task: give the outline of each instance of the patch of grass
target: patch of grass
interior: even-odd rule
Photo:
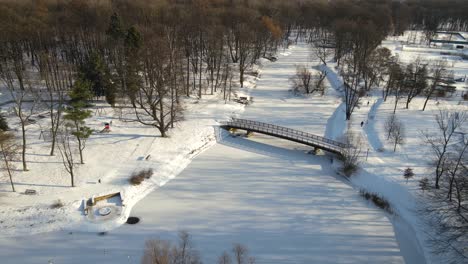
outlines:
[[[60,208],[64,206],[63,202],[60,200],[58,200],[54,202],[51,206],[52,209],[56,209]]]
[[[390,204],[386,199],[375,193],[368,192],[365,190],[361,189],[360,191],[360,195],[366,199],[371,201],[378,207],[392,214],[393,214]]]
[[[130,177],[129,182],[133,185],[138,185],[142,183],[145,179],[149,179],[151,178],[153,174],[153,170],[151,169],[145,169],[147,170],[142,170],[138,172],[133,173]]]

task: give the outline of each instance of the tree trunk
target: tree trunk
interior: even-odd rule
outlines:
[[[26,137],[25,124],[26,120],[21,120],[22,136],[22,157],[23,171],[28,171],[27,167],[26,156],[26,146],[27,142],[26,141]]]
[[[6,152],[2,151],[5,164],[5,167],[9,176],[10,181],[13,193],[14,192],[16,192],[15,189],[12,177],[12,175],[9,164],[8,159],[8,158],[5,153]],[[3,146],[2,147],[3,149]]]
[[[69,167],[70,171],[68,172],[70,172],[71,182],[71,187],[75,187],[74,182],[74,177],[73,164]]]
[[[429,94],[426,98],[425,102],[423,106],[422,111],[425,111],[426,106],[430,98],[430,96]]]

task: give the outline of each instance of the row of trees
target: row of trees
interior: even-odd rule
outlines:
[[[111,106],[133,110],[134,120],[157,129],[161,137],[166,137],[169,129],[182,118],[182,96],[195,96],[200,98],[207,93],[223,92],[224,98],[228,99],[234,70],[239,73],[239,82],[242,87],[246,70],[261,56],[271,56],[282,42],[282,29],[273,18],[261,15],[258,9],[226,2],[167,3],[163,1],[154,5],[121,1],[98,3],[86,1],[71,1],[67,2],[45,1],[23,2],[3,2],[0,8],[0,18],[3,32],[0,41],[0,79],[7,89],[12,101],[14,113],[21,126],[21,149],[14,152],[21,155],[23,171],[28,170],[26,155],[27,144],[27,127],[31,122],[33,115],[47,108],[50,126],[43,132],[50,135],[51,145],[49,155],[55,155],[58,146],[66,169],[70,175],[74,186],[74,167],[77,159],[72,158],[76,144],[80,163],[84,163],[83,153],[87,139],[93,131],[85,125],[85,120],[92,115],[88,109],[90,99],[104,97]],[[126,20],[114,10],[122,10]]]
[[[428,184],[429,182],[427,178],[421,181],[420,187],[427,189],[428,198],[431,202],[427,204],[427,209],[432,213],[436,212],[437,214],[432,214],[431,223],[435,228],[438,237],[434,239],[434,247],[441,253],[450,250],[455,250],[458,254],[459,258],[464,260],[468,259],[468,253],[466,250],[466,241],[468,232],[468,209],[467,205],[468,197],[468,139],[463,132],[468,120],[468,116],[466,112],[456,112],[444,110],[440,110],[435,117],[437,126],[435,131],[430,132],[428,131],[423,132],[423,136],[426,143],[430,146],[432,159],[431,166],[433,170],[434,179],[432,189]]]
[[[166,137],[168,131],[175,123],[183,118],[181,96],[194,96],[201,98],[204,94],[221,92],[225,100],[230,96],[232,80],[235,71],[242,88],[245,73],[254,62],[261,57],[270,58],[279,47],[288,45],[294,31],[297,37],[307,37],[311,43],[321,39],[325,41],[324,57],[328,54],[329,47],[325,45],[332,45],[333,55],[337,63],[346,62],[348,95],[348,119],[358,100],[359,79],[364,77],[367,89],[377,78],[367,74],[370,67],[366,66],[379,42],[392,32],[391,2],[359,1],[335,1],[331,2],[313,1],[212,1],[208,0],[190,1],[97,1],[74,0],[70,1],[4,1],[0,8],[0,28],[2,35],[0,46],[0,79],[5,83],[14,104],[14,112],[21,126],[21,156],[23,171],[28,169],[26,160],[27,134],[26,126],[38,108],[47,107],[50,121],[51,148],[49,154],[54,156],[63,120],[74,123],[74,132],[82,164],[85,139],[92,133],[84,125],[84,119],[90,116],[87,112],[76,112],[76,102],[70,101],[72,87],[89,86],[93,97],[104,97],[112,107],[133,109],[134,120],[157,129],[161,137]],[[324,71],[314,82],[314,90],[309,90],[308,83],[304,88],[309,92],[316,90],[323,92]],[[68,107],[68,118],[64,118],[64,111]]]
[[[178,239],[177,243],[173,244],[170,241],[157,239],[151,239],[146,241],[143,257],[141,263],[146,264],[202,264],[200,253],[195,249],[192,237],[187,231],[180,231],[178,234]],[[221,264],[255,264],[255,258],[250,256],[248,248],[241,244],[235,243],[232,248],[232,255],[225,251],[220,255],[216,263]]]

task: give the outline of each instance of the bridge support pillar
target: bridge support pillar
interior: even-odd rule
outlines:
[[[314,155],[316,155],[319,151],[320,149],[316,147],[314,147],[314,149],[309,151],[308,153]]]

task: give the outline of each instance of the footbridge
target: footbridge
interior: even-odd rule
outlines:
[[[293,129],[272,124],[266,123],[250,120],[233,118],[231,121],[222,122],[221,127],[228,129],[239,129],[246,130],[247,133],[254,132],[263,134],[284,139],[303,144],[327,151],[337,154],[342,154],[347,145],[343,143],[333,140],[329,139],[305,132]]]

